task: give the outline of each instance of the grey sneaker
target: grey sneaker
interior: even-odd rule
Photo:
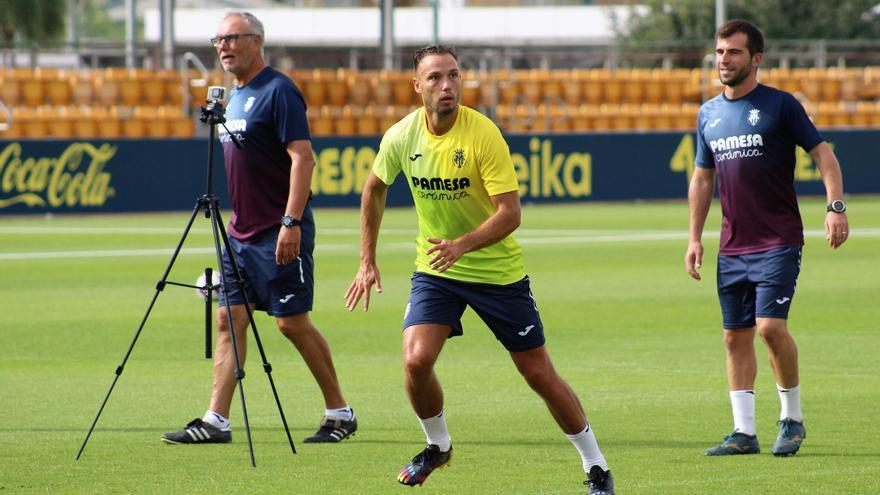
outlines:
[[[220,429],[197,418],[190,422],[181,430],[175,432],[163,433],[161,440],[166,443],[171,444],[191,444],[214,443],[227,443],[231,442],[231,428]]]
[[[597,465],[590,468],[588,475],[588,480],[583,483],[588,486],[587,495],[614,495],[614,482],[610,470],[603,471],[601,467]]]
[[[775,423],[780,427],[780,432],[776,439],[771,451],[774,456],[792,456],[797,453],[802,442],[806,435],[805,429],[802,422],[798,422],[790,418],[786,418]]]
[[[319,428],[314,435],[304,440],[305,443],[337,443],[353,435],[357,429],[357,420],[353,415],[350,421],[327,417],[325,416],[322,420]]]
[[[721,444],[709,449],[704,452],[705,455],[710,456],[741,455],[750,454],[758,454],[760,450],[759,444],[756,435],[748,435],[735,431],[724,438],[724,440]]]

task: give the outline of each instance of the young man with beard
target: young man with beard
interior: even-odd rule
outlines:
[[[469,305],[486,323],[510,355],[519,372],[545,402],[555,420],[580,453],[591,495],[613,495],[613,479],[576,394],[555,370],[544,345],[544,330],[523,264],[522,249],[511,235],[521,222],[517,180],[507,144],[495,124],[475,110],[459,105],[461,83],[456,54],[449,46],[436,45],[417,50],[414,59],[414,90],[421,95],[423,106],[387,130],[373,167],[363,189],[361,259],[359,270],[346,295],[346,306],[353,311],[362,296],[367,311],[373,286],[382,291],[380,274],[376,261],[377,240],[388,187],[401,172],[410,186],[419,220],[416,266],[403,324],[404,381],[406,391],[429,444],[400,471],[397,481],[408,486],[421,485],[435,469],[445,466],[452,456],[452,444],[446,421],[443,392],[433,367],[447,339],[462,334],[461,316]]]
[[[757,73],[765,45],[761,31],[748,20],[732,20],[719,27],[716,36],[716,65],[724,90],[720,95],[704,103],[698,114],[696,168],[689,187],[689,243],[685,257],[686,271],[698,281],[703,252],[701,236],[713,195],[716,170],[723,218],[718,263],[718,291],[723,317],[728,382],[735,429],[721,444],[705,451],[706,456],[756,454],[760,449],[756,434],[754,384],[757,372],[754,339],[757,330],[768,349],[781,403],[778,435],[771,451],[776,456],[795,455],[806,435],[801,408],[797,348],[786,323],[800,268],[803,239],[803,228],[794,187],[795,146],[808,150],[822,176],[828,201],[825,223],[826,238],[832,250],[841,246],[849,236],[841,170],[831,147],[823,140],[797,100],[788,93],[758,83]]]

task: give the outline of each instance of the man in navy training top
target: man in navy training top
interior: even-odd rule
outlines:
[[[822,139],[797,100],[791,94],[757,83],[757,71],[763,55],[763,34],[754,24],[744,20],[731,20],[720,27],[716,34],[716,64],[724,92],[703,104],[698,114],[696,168],[689,187],[689,243],[685,257],[686,272],[699,281],[703,252],[701,236],[713,195],[716,170],[723,218],[717,272],[718,293],[723,316],[728,381],[735,429],[721,444],[705,451],[706,455],[754,454],[760,452],[755,427],[755,399],[754,384],[757,372],[754,340],[756,329],[767,346],[781,402],[779,433],[771,451],[775,456],[794,456],[806,435],[801,411],[797,348],[785,321],[795,292],[803,242],[803,228],[794,187],[795,145],[808,151],[822,175],[828,202],[825,226],[826,239],[833,250],[845,243],[849,231],[845,209],[841,169],[831,147]]]
[[[264,32],[262,23],[249,12],[227,12],[213,41],[224,69],[234,75],[235,85],[227,104],[227,128],[241,141],[242,149],[236,148],[222,125],[219,130],[224,153],[232,211],[229,227],[230,243],[245,281],[248,300],[254,309],[262,310],[275,317],[279,330],[294,344],[316,380],[324,397],[326,411],[318,431],[305,442],[338,442],[355,432],[357,422],[340,389],[328,344],[309,319],[313,298],[313,253],[315,238],[315,223],[307,200],[314,163],[303,95],[291,80],[265,63],[263,57]],[[203,418],[193,420],[180,431],[163,434],[162,440],[168,443],[223,443],[231,441],[229,411],[236,384],[234,362],[225,301],[228,297],[242,368],[246,355],[248,316],[239,287],[234,282],[227,293],[223,292],[217,313],[218,335],[215,354],[211,403]],[[224,249],[223,269],[227,280],[235,280],[228,254]]]

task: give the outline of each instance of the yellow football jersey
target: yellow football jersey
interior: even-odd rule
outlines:
[[[423,107],[406,116],[385,133],[372,169],[378,178],[390,186],[400,172],[404,175],[412,193],[419,221],[419,235],[416,240],[416,269],[420,272],[464,281],[504,285],[519,281],[525,276],[521,247],[511,235],[494,244],[465,254],[443,274],[430,268],[427,251],[431,246],[428,237],[451,240],[474,230],[489,218],[495,211],[491,196],[518,190],[518,185],[508,146],[496,125],[490,119],[469,107],[459,106],[457,120],[451,129],[443,136],[434,136],[428,131]]]

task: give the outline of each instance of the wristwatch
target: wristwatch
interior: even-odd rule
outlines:
[[[829,212],[842,213],[846,211],[846,203],[842,200],[832,200],[827,206],[827,211]]]
[[[282,217],[281,222],[282,226],[287,228],[291,228],[296,226],[300,226],[302,224],[301,220],[295,218],[288,214],[286,214]]]

